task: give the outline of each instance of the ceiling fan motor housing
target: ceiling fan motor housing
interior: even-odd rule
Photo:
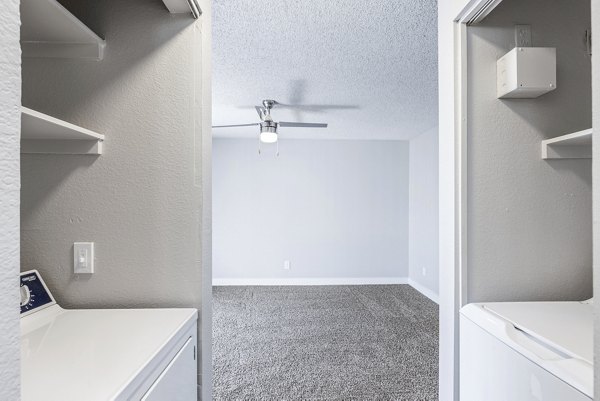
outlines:
[[[261,133],[266,132],[277,133],[278,123],[271,121],[265,121],[260,123],[260,131]]]

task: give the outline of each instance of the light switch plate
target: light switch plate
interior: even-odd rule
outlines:
[[[74,274],[90,274],[94,273],[94,242],[75,242],[73,247],[74,265]]]

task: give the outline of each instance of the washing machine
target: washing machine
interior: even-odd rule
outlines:
[[[470,304],[462,308],[460,315],[460,401],[466,401],[589,401],[593,400],[594,369],[593,364],[593,307],[591,301],[579,302],[506,302]]]
[[[21,306],[21,401],[98,401],[117,400],[174,401],[197,401],[197,310],[189,308],[173,309],[94,309],[78,310],[64,309],[57,304],[37,270],[21,273],[20,280]]]

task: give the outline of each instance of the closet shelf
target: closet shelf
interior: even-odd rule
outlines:
[[[588,129],[542,141],[542,159],[573,159],[592,158],[592,129]]]
[[[163,0],[163,2],[171,14],[172,13],[178,14],[183,13],[190,13],[196,19],[200,17],[201,11],[200,7],[197,0]]]
[[[104,40],[97,35],[59,3],[55,0],[21,0],[21,42],[22,56],[27,57],[66,58],[77,58],[93,60],[102,60],[106,44]]]
[[[25,107],[22,107],[21,122],[21,153],[69,154],[81,154],[98,155],[102,154],[102,144],[105,136]]]

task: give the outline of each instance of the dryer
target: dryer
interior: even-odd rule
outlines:
[[[593,401],[593,305],[589,302],[498,302],[492,303],[469,304],[462,308],[460,318],[460,401],[528,401],[532,400],[549,401]]]
[[[21,304],[21,401],[80,401],[133,400],[156,401],[162,400],[197,401],[197,309],[110,309],[68,310],[58,306],[37,270],[21,273],[20,280]]]

